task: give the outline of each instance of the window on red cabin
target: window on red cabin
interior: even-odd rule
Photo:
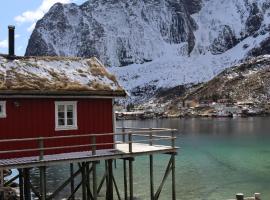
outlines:
[[[58,101],[60,102],[55,102],[55,122],[56,126],[55,129],[58,130],[75,130],[78,128],[77,125],[77,102],[75,101]]]
[[[0,118],[6,118],[6,102],[4,101],[0,101]]]

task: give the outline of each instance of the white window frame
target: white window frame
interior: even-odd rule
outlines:
[[[6,101],[0,101],[0,105],[2,108],[2,112],[0,112],[0,118],[6,118],[7,117],[6,110]]]
[[[77,122],[77,101],[55,101],[55,129],[56,131],[65,130],[76,130],[78,129]],[[58,121],[58,106],[59,106],[62,105],[65,107],[65,125],[63,126],[59,126]],[[73,107],[73,111],[74,111],[73,115],[74,119],[74,125],[67,125],[67,107],[68,105],[72,105]]]

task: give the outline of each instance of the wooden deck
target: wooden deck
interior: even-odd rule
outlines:
[[[97,150],[95,155],[92,155],[92,151],[76,152],[51,155],[44,155],[43,160],[40,160],[39,156],[25,157],[21,158],[9,159],[0,159],[0,168],[10,169],[17,168],[35,167],[46,166],[54,165],[64,163],[69,163],[86,162],[103,160],[112,159],[126,158],[145,155],[149,155],[159,153],[176,153],[178,148],[172,148],[171,146],[155,145],[152,146],[147,144],[141,143],[132,143],[132,153],[130,153],[129,148],[129,144],[117,144],[115,149]]]

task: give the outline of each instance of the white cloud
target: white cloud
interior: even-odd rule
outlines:
[[[69,3],[72,1],[70,0],[43,0],[41,5],[35,10],[27,11],[18,16],[17,16],[13,19],[18,23],[20,24],[28,22],[29,23],[31,23],[31,26],[26,30],[31,31],[34,29],[36,21],[42,18],[47,11],[51,8],[51,6],[58,2],[61,3]]]
[[[0,48],[8,48],[8,40],[6,39],[7,40],[0,41]]]

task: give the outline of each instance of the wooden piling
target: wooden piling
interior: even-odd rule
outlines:
[[[108,172],[108,178],[107,191],[107,195],[106,199],[109,200],[113,200],[113,195],[114,197],[113,192],[113,160],[109,159],[111,160],[108,160],[108,167],[107,165],[108,169],[107,168]]]
[[[93,173],[92,171],[93,177],[93,199],[96,200],[97,200],[98,189],[97,188],[97,179],[96,166],[96,162],[94,162],[92,163]]]
[[[124,199],[127,200],[128,200],[128,191],[127,176],[127,164],[126,159],[123,159],[123,166],[124,180]]]
[[[20,200],[24,200],[24,194],[23,181],[24,181],[23,178],[23,173],[22,169],[18,169],[19,175],[19,186]]]
[[[3,191],[4,187],[4,170],[2,169],[0,169],[0,199],[3,200],[4,200],[4,189]]]
[[[30,181],[30,170],[29,168],[25,168],[24,170],[23,168],[24,182],[23,180],[24,184],[24,200],[31,200],[31,196]]]
[[[45,166],[41,166],[40,168],[39,166],[40,174],[40,192],[41,200],[46,200],[46,168]]]
[[[244,200],[244,194],[243,193],[240,193],[236,194],[236,200]]]
[[[70,188],[71,194],[73,194],[75,186],[74,180],[73,175],[74,177],[74,166],[72,162],[70,165],[70,178],[71,176],[70,184]],[[75,200],[75,194],[71,196],[71,200]]]
[[[134,187],[133,189],[133,160],[134,162],[133,158],[130,158],[129,161],[129,186],[130,198],[128,199],[133,200],[134,196],[133,191]]]

